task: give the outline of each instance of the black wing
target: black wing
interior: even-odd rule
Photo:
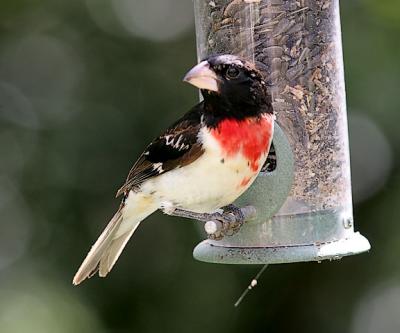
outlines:
[[[149,145],[136,162],[130,171],[125,183],[118,191],[116,197],[131,190],[137,190],[144,181],[152,177],[159,175],[176,168],[190,164],[202,155],[204,151],[201,145],[198,141],[198,134],[200,129],[203,103],[200,103],[171,126],[167,129],[165,133],[157,138]]]

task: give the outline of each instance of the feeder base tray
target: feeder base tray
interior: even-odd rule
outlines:
[[[368,240],[357,232],[346,238],[340,240],[317,244],[296,245],[271,247],[237,247],[219,246],[211,243],[207,240],[200,243],[194,250],[193,255],[195,259],[206,262],[213,263],[238,264],[273,264],[314,261],[331,260],[335,260],[340,259],[345,256],[353,255],[368,251],[370,247]]]

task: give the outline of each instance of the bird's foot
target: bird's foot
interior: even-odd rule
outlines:
[[[242,209],[232,204],[220,208],[223,210],[224,215],[230,214],[230,215],[234,217],[234,218],[237,223],[241,223],[243,224],[246,218],[246,217]]]
[[[221,208],[224,213],[220,214],[223,218],[221,219],[216,218],[208,221],[205,226],[205,229],[208,235],[208,238],[214,240],[219,240],[226,236],[232,236],[238,232],[242,226],[246,219],[246,217],[242,210],[238,207],[232,204],[230,204]]]
[[[245,207],[241,209],[233,205],[229,205],[222,208],[222,213],[218,212],[212,213],[197,213],[176,208],[174,209],[163,209],[164,213],[169,215],[193,219],[205,222],[205,229],[208,235],[209,239],[215,240],[219,240],[226,236],[232,236],[238,232],[245,221],[255,216],[255,208],[251,206]]]

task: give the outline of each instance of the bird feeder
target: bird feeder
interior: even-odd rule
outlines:
[[[353,221],[349,153],[339,6],[338,0],[194,0],[198,56],[199,60],[218,54],[232,54],[241,56],[256,63],[269,86],[277,119],[271,152],[266,165],[252,186],[235,204],[240,207],[252,205],[256,208],[256,218],[245,223],[237,234],[218,240],[205,240],[194,249],[194,257],[199,260],[214,263],[255,264],[281,263],[335,259],[363,252],[371,249],[368,240],[354,230]]]

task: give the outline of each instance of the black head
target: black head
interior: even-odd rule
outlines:
[[[215,109],[221,110],[236,116],[248,116],[252,114],[257,114],[265,112],[272,113],[271,99],[267,89],[267,86],[261,74],[256,68],[254,64],[236,56],[230,55],[220,55],[206,58],[188,72],[183,80],[201,89],[202,94],[206,104],[210,104]]]

